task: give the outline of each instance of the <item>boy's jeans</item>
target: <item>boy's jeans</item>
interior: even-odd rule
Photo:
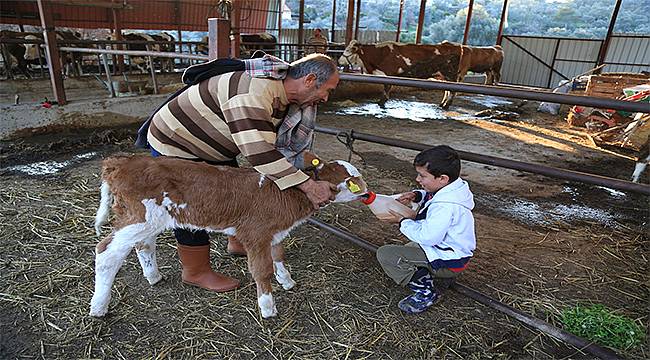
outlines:
[[[434,270],[432,269],[424,252],[417,243],[410,242],[405,245],[384,245],[377,250],[376,256],[385,273],[399,285],[406,286],[419,268],[426,267],[430,272],[434,278],[455,278],[460,274],[445,268]]]

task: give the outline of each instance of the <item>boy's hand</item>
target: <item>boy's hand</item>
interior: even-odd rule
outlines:
[[[396,200],[406,206],[410,206],[412,202],[415,202],[416,194],[413,192],[405,192],[407,193],[402,193]]]

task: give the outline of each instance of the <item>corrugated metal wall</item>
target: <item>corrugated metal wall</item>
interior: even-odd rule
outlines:
[[[595,67],[602,40],[559,38],[552,38],[506,35],[502,44],[505,55],[502,71],[501,82],[512,84],[540,87],[555,87],[564,77],[552,71],[550,67],[569,78],[587,71]],[[614,35],[611,40],[605,62],[604,72],[631,72],[650,71],[650,36],[638,36]]]
[[[207,31],[207,19],[213,17],[219,17],[216,0],[128,0],[129,9],[119,9],[123,29],[158,30]],[[106,6],[112,4],[110,0],[96,0],[84,6],[76,5],[66,5],[52,1],[52,12],[55,26],[92,29],[111,29],[113,25],[113,16],[112,9]],[[264,32],[268,25],[277,27],[277,12],[279,0],[247,0],[242,2],[241,23],[242,32],[249,33]],[[4,24],[18,24],[40,26],[40,19],[36,1],[26,1],[0,0],[0,22]],[[276,20],[270,22],[269,9],[276,11]]]

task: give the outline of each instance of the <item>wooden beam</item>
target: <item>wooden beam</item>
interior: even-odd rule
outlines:
[[[502,41],[503,31],[505,20],[506,15],[508,10],[508,1],[510,0],[504,0],[501,16],[498,31],[496,42],[497,45],[501,45]]]
[[[396,36],[396,42],[399,42],[400,40],[401,25],[402,21],[404,5],[405,0],[400,0],[399,14],[398,19],[397,29]]]
[[[232,36],[231,49],[230,53],[232,57],[236,58],[240,58],[241,45],[241,15],[242,1],[233,1],[232,11],[230,15],[230,32]]]
[[[229,58],[230,43],[229,39],[230,33],[230,24],[229,20],[218,18],[208,18],[208,53],[209,61],[218,58]]]
[[[65,93],[62,76],[60,59],[53,20],[50,5],[50,1],[46,0],[38,0],[38,5],[46,50],[46,54],[53,92],[56,99],[59,105],[64,105],[67,103]]]
[[[465,27],[464,32],[463,40],[462,45],[466,45],[468,41],[471,22],[471,20],[473,9],[474,0],[469,0],[468,12],[467,14]]]
[[[361,0],[357,0],[356,8],[355,25],[354,39],[358,40],[359,30],[360,10],[361,4]]]
[[[346,28],[345,45],[349,44],[351,42],[353,34],[354,6],[354,0],[348,0],[348,8],[347,17]]]
[[[331,35],[330,42],[334,42],[335,40],[335,36],[336,16],[336,0],[333,0],[332,14],[331,31]]]
[[[298,51],[298,58],[301,58],[304,54],[304,14],[305,1],[304,0],[300,0],[299,3],[299,11],[298,34],[298,42],[299,46]]]
[[[600,48],[596,66],[598,66],[604,63],[605,59],[611,39],[611,38],[622,0],[617,0],[614,7],[605,39],[602,44]],[[601,70],[598,70],[597,73],[601,73]]]
[[[416,34],[416,44],[417,44],[421,43],[423,28],[424,19],[426,6],[426,0],[421,0],[420,8],[419,12],[418,23]]]

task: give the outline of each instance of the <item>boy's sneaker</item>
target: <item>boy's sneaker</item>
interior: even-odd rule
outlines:
[[[430,290],[427,295],[420,292],[416,292],[412,294],[401,300],[398,304],[399,309],[408,314],[417,314],[422,312],[426,310],[440,299],[440,295],[436,292]]]

